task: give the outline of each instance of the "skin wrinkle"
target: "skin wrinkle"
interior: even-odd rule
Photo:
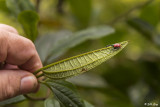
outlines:
[[[4,80],[0,81],[0,82],[2,89],[1,88],[0,92],[4,99],[5,98],[9,98],[13,96],[15,96],[15,92],[14,94],[15,90],[19,90],[18,87],[15,87],[14,88],[14,84],[16,86],[17,84],[17,82],[16,82],[13,84],[14,81],[18,81],[18,78],[13,77],[12,75],[13,73],[11,72],[10,71],[11,75],[8,75],[10,76],[3,74],[7,71],[2,70],[1,73],[1,75],[4,76],[2,77],[6,79],[3,81]],[[7,82],[7,86],[6,84]]]
[[[26,61],[27,62],[19,66],[19,68],[23,68],[21,69],[26,68],[28,69],[26,69],[24,70],[32,71],[33,67],[31,68],[29,68],[31,66],[25,66],[26,63],[31,62],[29,61],[33,59],[32,58],[35,56],[33,54],[32,57],[31,57]]]
[[[19,87],[15,87],[12,85],[20,86],[20,82],[19,84],[16,82],[13,84],[13,80],[16,81],[19,81],[19,79],[12,76],[6,76],[8,77],[7,81],[9,81],[6,83],[11,84],[7,86],[6,89],[6,97],[9,98],[16,95],[15,94],[14,92],[17,90],[20,90]]]

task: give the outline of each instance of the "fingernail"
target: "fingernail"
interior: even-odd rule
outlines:
[[[37,89],[38,84],[37,83],[37,79],[33,76],[25,76],[27,77],[23,77],[21,80],[21,83],[20,90],[23,94],[26,93],[35,92]]]

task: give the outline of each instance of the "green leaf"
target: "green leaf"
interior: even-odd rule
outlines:
[[[9,13],[8,9],[5,2],[7,1],[3,0],[0,0],[0,11],[2,12]]]
[[[153,41],[156,45],[160,45],[160,36],[152,25],[145,21],[139,18],[135,18],[133,19],[129,19],[127,22],[128,24],[142,34],[149,40]]]
[[[38,70],[39,71],[43,71],[43,73],[46,77],[54,79],[63,79],[71,77],[85,72],[99,65],[112,57],[121,51],[128,43],[129,42],[125,41],[119,43],[121,47],[119,48],[114,48],[114,44],[112,45],[110,45],[101,49],[96,50],[82,54],[65,59],[61,61],[56,62],[46,66]]]
[[[52,97],[47,99],[44,101],[44,107],[60,107],[60,106],[59,102]]]
[[[94,27],[79,31],[79,32],[74,33],[63,40],[62,39],[60,43],[60,41],[55,43],[57,44],[56,47],[51,48],[50,54],[47,56],[44,63],[47,64],[53,62],[54,59],[61,55],[69,49],[87,40],[92,39],[96,39],[101,38],[110,34],[114,32],[114,29],[108,26],[97,26],[99,27]]]
[[[65,30],[60,31],[55,33],[52,32],[39,37],[40,38],[36,39],[35,44],[37,50],[42,62],[44,62],[47,56],[52,50],[53,49],[54,49],[60,45],[62,43],[67,40],[69,39],[72,34],[72,32]],[[54,57],[56,57],[55,55]]]
[[[18,20],[21,24],[22,25],[25,32],[28,38],[32,40],[33,42],[36,38],[38,33],[37,29],[37,25],[39,20],[39,17],[37,13],[33,11],[25,11],[21,12],[18,16]]]
[[[88,102],[84,100],[84,103],[85,107],[95,107],[93,105]]]
[[[140,15],[141,18],[149,23],[155,27],[157,26],[160,20],[160,15],[159,14],[160,12],[159,7],[159,3],[155,2],[153,2],[153,3],[144,7],[141,12]],[[147,14],[150,13],[151,13],[151,15]]]
[[[88,26],[91,18],[92,10],[92,1],[90,0],[68,0],[68,2],[70,5],[71,10],[74,15],[76,19],[77,24],[76,25],[78,24],[80,28],[84,28]]]
[[[23,95],[19,95],[19,96],[14,97],[0,102],[0,106],[6,105],[9,104],[16,103],[22,101],[26,99]]]
[[[35,10],[35,9],[33,5],[30,1],[31,0],[6,0],[6,4],[8,8],[11,12],[17,16],[21,11],[28,10]]]
[[[45,83],[52,91],[61,104],[65,107],[84,107],[84,105],[81,99],[77,94],[75,90],[75,87],[70,83],[66,81],[59,81],[47,80]]]
[[[154,28],[154,27],[145,21],[139,18],[135,18],[133,19],[129,19],[127,22],[128,24],[142,34],[148,39],[149,39],[149,40],[153,38],[153,36],[157,35],[156,34],[156,32]]]

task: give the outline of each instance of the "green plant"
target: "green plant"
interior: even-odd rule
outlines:
[[[41,80],[39,80],[40,83],[45,85],[53,92],[54,96],[53,98],[53,96],[45,101],[45,107],[50,107],[47,105],[58,107],[90,107],[78,95],[74,86],[72,83],[65,81],[66,78],[80,74],[89,70],[95,67],[110,58],[116,54],[127,45],[127,41],[120,43],[121,47],[116,49],[112,46],[111,45],[104,48],[86,53],[54,63],[46,66],[38,70],[34,73],[37,77],[37,79],[42,76],[44,77],[45,75],[45,79]],[[47,64],[49,59],[53,59],[56,57],[55,52],[58,56],[59,55],[69,48],[82,42],[87,40],[88,39],[95,39],[101,37],[102,37],[113,32],[114,31],[111,27],[105,26],[98,26],[100,27],[91,28],[77,32],[73,34],[65,35],[69,37],[65,38],[61,38],[57,40],[55,40],[55,42],[52,47],[50,52],[46,53],[46,57],[43,61],[44,64]],[[35,10],[29,1],[7,0],[6,2],[9,9],[11,9],[13,12],[18,18],[18,20],[21,24],[27,37],[33,41],[35,41],[37,37],[37,26],[39,18],[37,14],[34,10]],[[22,95],[16,97],[0,103],[3,105],[4,104],[16,103],[14,102],[25,100],[25,98],[32,100],[39,100],[39,98],[33,98],[27,95],[22,96]],[[43,41],[39,40],[37,41],[41,44],[48,42],[52,42],[53,41],[45,41],[44,43],[44,38],[41,40]],[[17,2],[19,2],[19,4],[15,7],[11,4]],[[55,37],[51,37],[52,40],[57,38]],[[44,36],[48,40],[49,36]],[[56,34],[57,37],[60,34]],[[16,7],[16,9],[12,9],[15,8]],[[20,7],[22,6],[23,8]],[[38,73],[41,72],[40,74]],[[52,101],[47,101],[50,100]]]
[[[6,101],[0,102],[0,105],[9,104],[24,101],[21,103],[10,105],[17,107],[44,107],[52,106],[59,107],[64,105],[66,106],[78,104],[81,107],[83,102],[86,107],[93,107],[94,104],[97,107],[141,107],[148,104],[153,103],[159,104],[160,93],[159,81],[160,83],[159,70],[160,70],[159,63],[159,52],[160,38],[159,34],[160,26],[160,17],[159,0],[146,0],[142,1],[132,0],[78,0],[43,0],[0,0],[0,22],[12,25],[17,28],[20,33],[33,41],[40,56],[42,62],[45,67],[40,70],[43,74],[35,75],[38,77],[44,75],[46,76],[42,82],[40,90],[36,95],[32,94],[26,95],[25,96],[21,95]],[[74,72],[68,71],[69,75],[65,72],[54,72],[53,75],[58,75],[52,79],[46,79],[52,77],[48,74],[49,70],[47,65],[53,62],[56,62],[50,66],[54,66],[58,59],[59,60],[82,53],[100,48],[107,44],[112,44],[118,41],[122,41],[125,40],[129,40],[130,42],[126,50],[117,55],[110,60],[89,72],[66,80],[56,80],[62,77],[66,78],[69,76],[76,75],[90,69],[84,69],[78,64],[80,71],[76,70]],[[55,94],[50,94],[47,87]],[[68,95],[70,93],[71,97],[63,97]],[[26,100],[26,97],[31,99],[33,100]],[[73,84],[78,88],[76,90]],[[86,101],[92,102],[92,105]],[[66,70],[65,66],[62,71]],[[80,93],[81,99],[77,91]],[[71,101],[74,97],[75,101]],[[45,105],[43,105],[43,100]],[[73,58],[79,57],[77,56]]]
[[[45,101],[45,106],[48,107],[52,105],[54,107],[54,106],[68,107],[90,107],[81,99],[77,93],[75,88],[73,84],[69,82],[65,81],[65,79],[85,72],[95,67],[100,64],[109,59],[115,55],[123,49],[128,43],[127,41],[126,41],[118,43],[121,46],[119,47],[114,47],[114,43],[113,45],[109,45],[104,48],[89,52],[79,55],[60,61],[54,63],[46,66],[34,72],[34,73],[37,78],[37,79],[43,76],[44,78],[43,80],[39,80],[39,83],[46,85],[53,93],[54,97],[47,99],[47,101]],[[21,95],[3,102],[0,104],[5,104],[12,103],[26,99]],[[42,100],[46,99],[33,98],[27,95],[24,95],[27,99],[32,100]],[[59,101],[58,103],[56,100],[56,99]],[[53,101],[48,101],[48,100],[52,100]]]

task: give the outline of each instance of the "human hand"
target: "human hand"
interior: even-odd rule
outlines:
[[[42,64],[39,57],[34,45],[30,40],[19,35],[18,36],[18,32],[12,27],[7,25],[1,24],[0,25],[0,63],[5,62],[5,63],[4,67],[0,70],[0,101],[13,97],[20,94],[24,94],[32,92],[34,92],[37,90],[38,84],[36,77],[31,73],[42,67]]]

